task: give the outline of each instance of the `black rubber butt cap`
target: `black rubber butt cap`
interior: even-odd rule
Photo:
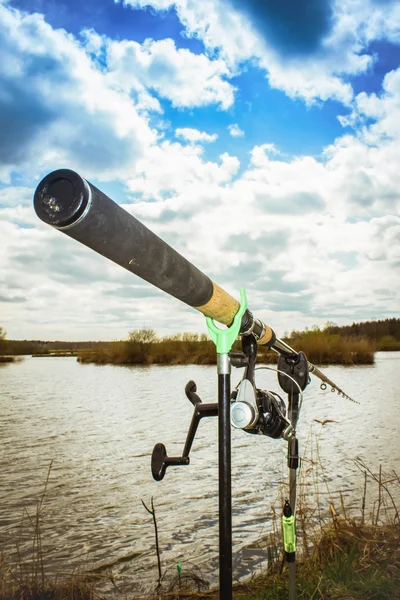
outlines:
[[[38,184],[34,196],[34,208],[37,215],[42,221],[54,227],[64,227],[74,224],[83,214],[88,205],[90,197],[90,188],[83,178],[75,172],[67,169],[62,169],[51,172]]]
[[[159,443],[154,446],[151,462],[151,467],[153,478],[157,481],[161,481],[164,477],[166,472],[167,462],[166,463],[167,455],[166,449],[163,443]]]

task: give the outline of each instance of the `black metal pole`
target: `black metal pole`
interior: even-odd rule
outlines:
[[[297,438],[295,438],[288,442],[288,453],[289,479],[289,490],[290,504],[293,514],[296,515],[297,485],[297,469],[299,465],[299,448]],[[294,428],[296,429],[298,417],[299,396],[298,392],[293,392],[289,394],[289,418]],[[297,595],[296,586],[296,561],[289,562],[288,568],[289,570],[289,600],[296,600]]]
[[[308,362],[304,352],[300,352],[291,358],[286,358],[281,355],[278,361],[278,380],[281,387],[288,395],[288,416],[295,431],[296,430],[299,413],[299,389],[304,390],[308,383],[309,377]],[[290,504],[292,515],[296,516],[296,491],[297,469],[299,466],[299,446],[297,436],[288,442],[289,491]],[[285,555],[288,562],[289,576],[289,600],[296,600],[296,556],[295,553]]]
[[[232,503],[231,480],[231,434],[230,411],[230,360],[228,354],[217,354],[218,382],[218,441],[219,463],[219,566],[220,600],[232,600]]]

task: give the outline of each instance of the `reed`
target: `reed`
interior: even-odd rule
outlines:
[[[340,491],[330,490],[328,475],[321,460],[319,448],[321,434],[325,425],[319,423],[316,434],[313,424],[304,451],[303,466],[300,472],[297,518],[298,550],[297,576],[298,598],[312,600],[319,598],[329,600],[386,600],[400,598],[400,519],[396,501],[400,487],[400,477],[393,471],[385,473],[381,466],[378,473],[374,473],[366,463],[360,459],[355,460],[362,482],[358,506],[351,505]],[[287,599],[287,570],[283,560],[280,533],[270,536],[271,555],[276,557],[270,564],[268,570],[245,585],[241,584],[237,586],[234,597],[243,600],[251,598],[263,600]],[[289,491],[283,487],[281,491],[280,505]]]
[[[212,365],[216,363],[215,344],[204,335],[200,336],[195,333],[187,333],[158,339],[154,330],[135,330],[136,334],[131,340],[111,343],[107,346],[96,349],[78,352],[78,361],[84,363],[109,364],[124,364],[128,365],[143,364],[178,365],[187,364]],[[365,338],[348,337],[344,338],[337,334],[327,334],[321,331],[312,331],[299,334],[288,340],[295,350],[302,350],[313,364],[343,364],[347,365],[362,364],[372,364],[374,360],[374,344]],[[258,361],[264,363],[276,363],[278,355],[264,347],[260,347],[258,353]],[[154,332],[149,342],[142,342],[140,334]],[[234,349],[241,350],[240,342],[235,342]]]
[[[339,334],[330,334],[317,329],[311,331],[294,334],[289,338],[290,345],[297,351],[302,350],[307,356],[312,363],[321,365],[326,364],[343,364],[347,365],[360,364],[372,364],[374,361],[374,344],[365,337],[359,336],[342,336]]]
[[[300,478],[297,517],[298,548],[297,553],[297,599],[305,600],[400,600],[400,518],[396,503],[400,488],[400,478],[394,471],[386,472],[380,467],[378,473],[374,473],[366,463],[357,458],[355,462],[360,472],[361,490],[358,506],[351,506],[340,491],[332,491],[329,486],[329,478],[320,457],[319,441],[324,425],[319,424],[316,432],[313,426],[306,444]],[[248,581],[238,583],[234,586],[233,595],[234,600],[288,600],[288,573],[283,554],[280,518],[284,499],[288,494],[287,486],[282,485],[276,503],[270,507],[273,516],[271,532],[258,542],[259,548],[265,550],[269,566],[266,571],[254,574]],[[156,597],[166,599],[201,599],[215,600],[219,597],[218,589],[195,594],[188,585],[186,590],[174,589]]]
[[[0,552],[0,600],[97,600],[98,596],[95,591],[95,583],[84,574],[74,573],[61,580],[46,574],[45,569],[42,534],[43,509],[52,466],[52,461],[49,467],[42,494],[38,497],[35,514],[24,514],[31,528],[32,534],[31,547],[28,556],[23,558],[18,541],[16,543],[18,560],[17,564],[8,561],[4,552]]]
[[[376,347],[377,351],[400,351],[400,340],[396,339],[395,337],[390,335],[386,335],[376,341]]]

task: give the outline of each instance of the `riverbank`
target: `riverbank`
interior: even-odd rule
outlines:
[[[400,584],[399,527],[364,525],[346,520],[336,520],[321,536],[311,556],[299,560],[296,565],[296,584],[297,598],[303,600],[400,600]],[[245,583],[236,583],[233,588],[233,600],[288,600],[288,571],[287,564],[278,559],[266,573],[253,578]],[[154,596],[152,600],[179,600],[216,600],[220,598],[219,590],[204,592],[179,591],[178,576],[174,582],[174,589],[165,594]],[[192,585],[197,585],[193,580]]]
[[[303,600],[398,600],[400,596],[400,586],[399,527],[364,525],[338,520],[321,537],[312,555],[297,562],[297,598]],[[0,600],[101,600],[105,597],[98,589],[98,580],[86,575],[75,575],[63,581],[53,580],[40,573],[23,579],[3,563],[0,567]],[[288,575],[287,566],[278,561],[267,572],[244,583],[234,584],[232,597],[236,600],[288,600]],[[192,573],[186,574],[183,568],[180,577],[180,590],[178,574],[173,580],[170,591],[160,591],[151,600],[218,600],[220,590],[195,590],[202,586]],[[141,595],[118,594],[117,588],[112,595],[119,600],[144,599]]]
[[[3,363],[8,363],[15,362],[16,358],[15,356],[0,356],[0,364]]]
[[[359,459],[356,463],[364,482],[364,490],[357,509],[350,508],[341,493],[322,500],[317,486],[310,490],[300,485],[297,516],[298,543],[297,562],[297,599],[305,600],[400,600],[400,518],[396,503],[400,480],[395,472],[385,473],[380,469],[378,474],[374,473]],[[174,564],[165,569],[163,564],[161,580],[154,583],[155,594],[145,596],[131,593],[124,587],[121,575],[115,577],[110,570],[77,571],[66,577],[48,575],[46,571],[45,535],[41,532],[45,491],[39,501],[36,516],[31,521],[34,532],[30,556],[19,557],[19,564],[8,564],[6,554],[0,554],[0,600],[100,600],[112,597],[117,600],[141,599],[164,600],[217,600],[219,593],[218,589],[209,590],[205,576],[191,563],[179,564],[179,571]],[[236,600],[288,600],[288,569],[283,557],[280,527],[280,510],[278,506],[273,512],[275,516],[273,531],[265,538],[259,540],[259,549],[264,549],[269,564],[268,569],[242,582],[235,582],[232,596]],[[317,462],[311,468],[317,469]]]
[[[165,338],[161,340],[147,341],[141,340],[138,334],[134,340],[117,342],[98,349],[78,351],[78,361],[82,363],[109,364],[142,364],[185,365],[190,364],[207,365],[216,364],[216,352],[214,343],[210,340],[201,340],[194,334],[182,339]],[[368,339],[361,337],[343,337],[337,334],[329,334],[319,331],[311,331],[298,336],[293,340],[287,340],[295,350],[305,352],[308,360],[317,365],[338,364],[346,365],[369,364],[374,364],[374,346]],[[258,362],[272,364],[277,362],[277,354],[261,346],[258,350]],[[241,349],[240,343],[236,342],[234,347],[237,351]]]
[[[55,356],[79,356],[79,362],[101,364],[215,364],[215,347],[206,334],[186,333],[171,335],[160,338],[153,329],[145,328],[131,331],[127,340],[115,341],[86,341],[82,342],[27,340],[8,340],[3,336],[0,340],[0,355],[32,355],[36,357]],[[338,326],[328,321],[322,330],[316,326],[309,330],[291,332],[289,336],[285,335],[282,339],[297,350],[303,350],[311,362],[322,365],[333,364],[373,364],[375,351],[400,351],[400,319],[386,319],[368,322],[354,323],[349,326]],[[276,355],[263,348],[259,348],[259,362],[276,363]]]

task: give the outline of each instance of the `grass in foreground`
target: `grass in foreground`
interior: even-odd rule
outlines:
[[[400,479],[395,472],[374,474],[359,458],[355,461],[364,479],[364,491],[360,500],[360,508],[355,514],[349,510],[342,495],[331,494],[328,488],[322,492],[319,485],[328,486],[319,455],[318,438],[314,440],[310,437],[309,458],[301,478],[297,517],[298,543],[297,578],[296,587],[298,600],[400,600],[400,518],[395,499],[400,489]],[[260,544],[267,549],[271,564],[268,570],[243,583],[236,583],[233,593],[234,600],[288,600],[288,570],[282,554],[280,529],[276,527],[266,542]],[[194,594],[189,592],[176,592],[178,579],[174,578],[172,591],[160,597],[165,598],[202,598],[212,600],[219,598],[218,590]],[[313,487],[306,484],[312,479]]]
[[[73,576],[63,581],[59,581],[46,578],[43,582],[26,579],[23,581],[13,573],[10,569],[3,565],[0,558],[0,569],[1,573],[0,584],[0,596],[1,600],[98,600],[100,597],[95,590],[95,587],[93,583],[80,576]]]
[[[328,600],[394,600],[400,598],[400,584],[399,527],[363,525],[355,522],[337,520],[324,531],[311,556],[298,562],[297,569],[297,598],[307,600],[322,598]],[[251,598],[262,600],[286,600],[288,596],[288,576],[286,568],[282,571],[276,564],[267,574],[252,581],[247,585],[240,585],[235,592],[235,598],[246,600]]]
[[[299,600],[398,600],[400,596],[400,582],[399,527],[381,525],[375,526],[346,521],[338,518],[323,534],[310,557],[297,562],[297,596]],[[87,575],[75,575],[63,581],[46,578],[42,581],[40,577],[35,580],[28,578],[23,580],[0,561],[0,600],[98,600],[102,597],[96,588],[96,582]],[[283,566],[277,561],[268,572],[249,581],[234,586],[234,598],[238,600],[288,600],[288,575],[286,565]],[[206,599],[213,600],[219,597],[218,590],[198,592],[188,589],[179,591],[175,580],[174,590],[157,594],[154,598]],[[182,576],[183,587],[186,580],[193,587],[194,579],[185,580]],[[125,594],[120,596],[121,600],[125,600],[129,595]]]
[[[356,514],[350,510],[341,494],[331,494],[319,456],[318,439],[310,435],[309,446],[300,478],[297,518],[298,543],[297,580],[297,600],[400,600],[400,515],[396,505],[400,487],[400,479],[395,472],[374,474],[359,458],[356,463],[364,479],[364,488]],[[102,575],[98,570],[73,574],[63,579],[46,575],[42,538],[40,531],[43,502],[49,475],[43,494],[39,500],[36,515],[30,519],[34,529],[31,555],[13,565],[8,564],[5,556],[0,556],[0,600],[100,600],[104,595],[102,584],[108,579],[122,588],[121,578],[110,573]],[[288,579],[287,566],[283,559],[279,517],[282,503],[279,499],[272,531],[265,540],[260,540],[259,545],[270,559],[268,570],[234,586],[234,600],[288,600]],[[219,597],[218,590],[204,591],[205,582],[200,573],[183,564],[182,573],[178,577],[174,564],[165,570],[160,584],[155,583],[154,599],[196,599],[213,600]],[[122,600],[140,597],[129,594],[126,590],[121,594],[115,586],[112,597]],[[282,497],[287,496],[287,489],[282,487]],[[326,491],[321,491],[321,485],[326,487]]]
[[[297,562],[297,599],[304,600],[398,600],[400,596],[400,582],[399,529],[381,525],[376,527],[343,521],[327,529],[320,539],[313,553],[309,558]],[[288,600],[288,574],[286,565],[276,563],[268,572],[244,583],[234,585],[233,596],[235,600]],[[219,598],[218,590],[207,592],[195,593],[187,591],[175,591],[161,595],[161,598],[197,599],[212,600]]]

